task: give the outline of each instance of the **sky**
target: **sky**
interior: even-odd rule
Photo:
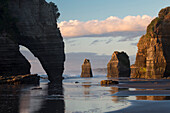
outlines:
[[[161,9],[166,7],[170,5],[170,0],[45,0],[48,2],[53,1],[58,7],[59,11],[61,14],[60,18],[57,21],[59,29],[60,28],[65,44],[65,51],[66,55],[65,70],[64,74],[69,74],[75,72],[77,72],[73,74],[80,74],[81,70],[81,66],[85,58],[89,58],[92,64],[92,69],[101,68],[106,68],[107,64],[111,57],[114,51],[125,51],[130,57],[131,64],[135,63],[135,58],[137,50],[137,44],[141,36],[145,34],[148,25],[158,14]],[[36,60],[33,60],[29,52],[22,52],[31,59],[33,67],[32,70],[33,73],[44,73],[39,65]]]
[[[56,3],[58,7],[61,14],[61,16],[59,20],[60,22],[63,21],[75,20],[86,21],[98,19],[99,20],[103,20],[111,16],[116,16],[120,18],[124,18],[125,16],[132,15],[130,16],[142,15],[157,16],[157,14],[161,8],[169,6],[170,2],[169,0],[45,0],[48,2],[52,1],[52,2]]]

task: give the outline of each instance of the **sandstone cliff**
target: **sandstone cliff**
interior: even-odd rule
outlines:
[[[112,77],[116,78],[123,77],[130,77],[130,61],[128,56],[125,52],[121,52],[115,51],[113,54],[111,59],[107,65],[107,77]]]
[[[138,52],[136,56],[136,60],[135,64],[131,66],[132,74],[131,72],[131,77],[134,78],[158,79],[169,76],[170,74],[170,7],[168,7],[163,9],[159,12],[159,16],[152,21],[147,28],[147,33],[141,37],[138,43]]]
[[[65,59],[64,48],[64,43],[59,28],[57,27],[56,20],[57,19],[59,15],[57,7],[52,3],[48,3],[44,0],[7,0],[8,4],[8,12],[10,16],[11,17],[16,20],[14,23],[17,29],[13,34],[13,32],[9,34],[7,30],[2,32],[6,32],[7,34],[5,37],[1,35],[1,40],[10,40],[8,41],[0,41],[0,45],[4,44],[3,45],[3,49],[1,46],[0,51],[2,55],[2,51],[6,50],[5,51],[7,55],[3,54],[6,60],[5,62],[3,57],[0,57],[0,62],[4,62],[0,64],[1,67],[5,67],[8,66],[5,71],[1,68],[0,72],[6,73],[6,72],[13,75],[24,74],[28,74],[30,69],[30,65],[26,59],[19,53],[19,45],[22,45],[28,48],[34,55],[34,56],[38,58],[47,74],[48,74],[49,80],[52,82],[60,82],[61,84],[63,69],[64,71],[64,63]]]
[[[89,59],[85,59],[83,64],[82,65],[82,70],[81,77],[93,77],[91,66],[90,61]]]

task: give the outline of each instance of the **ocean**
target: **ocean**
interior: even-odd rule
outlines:
[[[50,84],[47,78],[47,75],[41,75],[42,78],[39,85],[1,85],[0,92],[0,113],[103,113],[107,112],[112,113],[143,113],[144,110],[147,113],[160,113],[162,109],[165,113],[169,113],[170,111],[169,107],[170,103],[170,80],[135,80],[123,79],[119,80],[119,85],[101,86],[99,81],[107,79],[106,75],[96,75],[91,78],[80,78],[80,75],[62,75],[66,78],[63,81],[63,86],[54,85]]]

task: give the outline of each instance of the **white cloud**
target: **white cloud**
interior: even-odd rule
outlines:
[[[133,31],[145,31],[147,26],[151,21],[154,18],[146,15],[141,16],[137,15],[139,16],[127,16],[122,19],[114,16],[111,16],[106,19],[102,21],[96,20],[91,20],[86,22],[82,22],[78,20],[71,20],[67,22],[68,21],[64,21],[59,23],[58,24],[61,30],[62,34],[65,38],[70,37],[76,37],[90,35],[97,35],[104,34],[112,32]]]

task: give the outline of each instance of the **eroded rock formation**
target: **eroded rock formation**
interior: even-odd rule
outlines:
[[[25,74],[30,74],[30,70],[31,66],[27,60],[25,58],[19,51],[19,45],[12,40],[7,36],[3,35],[0,35],[0,75],[3,76],[15,75],[22,74],[20,75]]]
[[[103,80],[99,83],[102,85],[112,85],[120,83],[118,81],[108,80]]]
[[[163,9],[159,12],[159,16],[154,19],[149,25],[147,28],[147,33],[141,37],[138,43],[138,52],[136,56],[136,60],[135,64],[131,66],[132,74],[131,72],[131,77],[134,78],[139,78],[154,79],[158,79],[169,76],[170,74],[170,7],[168,7]]]
[[[81,77],[93,77],[91,66],[90,61],[89,59],[85,59],[83,65],[82,63],[82,68]]]
[[[0,72],[7,73],[14,75],[22,74],[26,74],[30,73],[30,65],[26,59],[19,53],[19,45],[22,45],[28,48],[34,55],[34,56],[38,58],[42,65],[48,76],[50,81],[53,82],[58,83],[62,81],[62,75],[64,68],[65,55],[64,52],[64,43],[59,28],[57,27],[56,20],[57,19],[59,15],[57,7],[52,3],[48,3],[44,0],[7,0],[8,4],[8,12],[11,17],[16,20],[15,25],[17,29],[17,35],[15,35],[7,33],[6,37],[1,36],[0,40],[11,40],[9,41],[0,41],[0,45],[4,44],[3,45],[3,49],[1,46],[0,51],[0,56],[4,50],[5,50],[7,55],[3,54],[5,58],[1,57],[0,57],[1,67],[5,67],[7,66],[9,67],[3,72],[4,69],[0,68]]]
[[[128,55],[124,52],[121,52],[115,51],[113,54],[111,59],[107,65],[107,77],[112,77],[116,78],[123,77],[130,77],[130,63]]]

